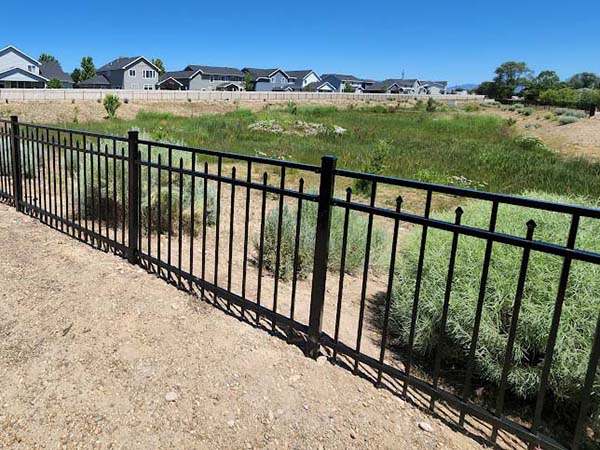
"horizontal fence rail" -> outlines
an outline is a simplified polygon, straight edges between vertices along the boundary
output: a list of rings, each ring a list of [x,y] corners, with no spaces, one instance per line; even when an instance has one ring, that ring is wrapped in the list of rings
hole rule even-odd
[[[314,359],[324,354],[332,361],[461,427],[467,433],[496,442],[500,447],[538,446],[551,449],[577,449],[598,444],[600,329],[600,314],[594,286],[583,286],[586,298],[575,297],[572,290],[600,271],[600,209],[569,205],[338,169],[335,157],[325,156],[319,166],[144,140],[134,130],[124,137],[22,123],[16,117],[0,121],[0,200],[58,230],[104,251],[111,251],[253,325],[270,330],[302,348]],[[585,319],[572,321],[573,308],[587,308]],[[536,343],[527,342],[529,328],[538,330]],[[566,352],[565,341],[578,343],[574,351]],[[559,223],[561,232],[547,231],[553,222]]]

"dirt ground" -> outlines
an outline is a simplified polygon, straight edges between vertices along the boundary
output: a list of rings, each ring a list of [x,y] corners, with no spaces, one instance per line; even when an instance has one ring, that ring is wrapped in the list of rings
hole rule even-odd
[[[476,442],[389,393],[321,359],[316,362],[303,356],[298,348],[223,313],[114,256],[92,249],[4,205],[0,205],[0,295],[0,448],[324,448],[465,449],[481,448]]]
[[[593,161],[600,161],[600,112],[595,117],[582,119],[572,124],[561,125],[556,121],[543,118],[549,111],[542,109],[538,110],[530,116],[520,115],[514,112],[502,111],[495,109],[489,109],[484,112],[505,117],[511,117],[516,120],[516,125],[520,133],[539,138],[552,149],[566,156],[587,159]]]

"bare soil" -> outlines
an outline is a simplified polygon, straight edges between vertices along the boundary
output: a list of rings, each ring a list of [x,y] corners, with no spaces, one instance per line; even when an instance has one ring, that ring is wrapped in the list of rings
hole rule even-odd
[[[519,115],[515,112],[501,111],[497,109],[488,109],[487,112],[504,117],[510,117],[516,120],[516,125],[520,133],[541,139],[548,147],[565,156],[577,158],[582,158],[592,161],[600,161],[600,112],[593,118],[581,119],[573,124],[561,125],[556,120],[549,120],[544,117],[549,111],[540,108],[530,116]]]
[[[0,345],[0,448],[354,448],[469,449],[481,448],[476,442],[397,397],[329,363],[305,358],[298,348],[223,313],[114,256],[104,254],[7,207],[0,204]],[[432,431],[422,430],[424,422],[432,426]]]

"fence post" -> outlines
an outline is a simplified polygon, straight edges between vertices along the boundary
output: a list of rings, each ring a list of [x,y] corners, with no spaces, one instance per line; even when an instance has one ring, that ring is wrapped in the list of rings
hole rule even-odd
[[[139,257],[139,250],[138,246],[139,232],[139,218],[138,209],[140,198],[139,188],[140,172],[141,168],[139,162],[140,157],[138,139],[139,138],[138,131],[129,131],[128,134],[128,224],[128,261],[132,264],[137,264]]]
[[[11,145],[12,172],[13,184],[13,191],[16,211],[22,211],[22,176],[20,160],[20,143],[19,124],[17,116],[11,116],[11,136],[12,140]]]
[[[331,219],[331,201],[333,197],[335,181],[335,171],[337,159],[333,156],[323,156],[321,166],[316,235],[313,268],[313,273],[310,308],[307,355],[312,358],[317,358],[319,354],[319,345],[322,328],[322,318],[324,306],[329,250]]]

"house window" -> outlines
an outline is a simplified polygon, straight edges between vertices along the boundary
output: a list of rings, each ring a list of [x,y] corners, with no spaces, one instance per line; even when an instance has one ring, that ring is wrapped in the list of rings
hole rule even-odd
[[[143,87],[144,90],[151,90],[153,89],[151,84],[144,84]]]
[[[136,71],[134,70],[129,70],[129,76],[131,77],[135,77],[136,75]]]
[[[33,65],[28,65],[28,71],[34,73],[36,72],[36,67]]]
[[[272,77],[271,79],[271,83],[276,83],[277,81],[276,77]]]
[[[146,78],[154,78],[155,76],[155,71],[153,70],[147,70],[143,71],[143,77]]]

